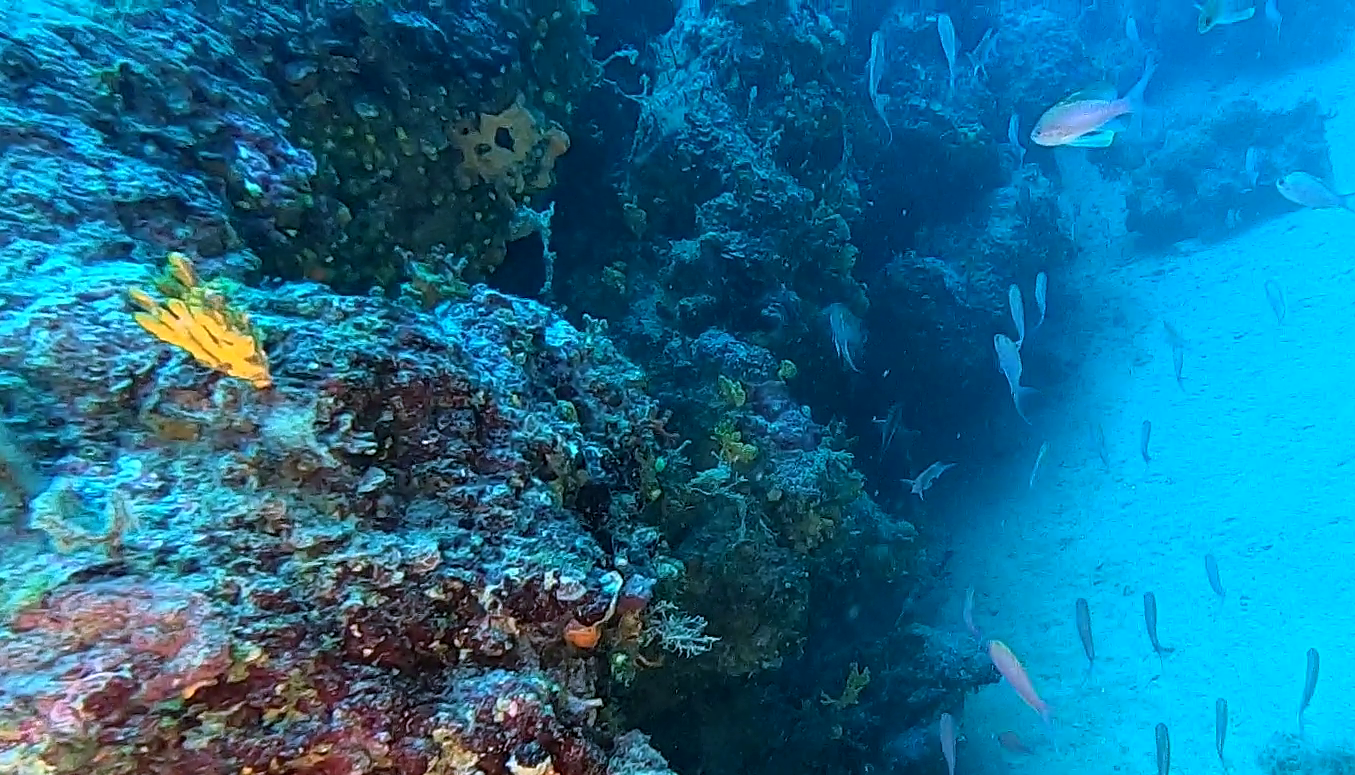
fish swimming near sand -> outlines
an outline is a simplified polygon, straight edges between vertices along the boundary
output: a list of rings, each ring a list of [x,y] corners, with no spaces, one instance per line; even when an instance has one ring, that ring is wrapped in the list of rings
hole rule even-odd
[[[1226,598],[1226,592],[1222,584],[1217,561],[1214,555],[1211,553],[1205,555],[1205,567],[1208,580],[1211,588],[1220,599]]]
[[[1227,765],[1224,757],[1224,753],[1228,724],[1228,707],[1226,699],[1219,697],[1216,701],[1216,750],[1220,763],[1223,764],[1226,771]]]
[[[1158,775],[1169,775],[1170,769],[1170,745],[1169,732],[1167,726],[1162,723],[1158,723],[1155,728],[1155,732],[1157,755],[1157,767]]]
[[[1278,179],[1275,185],[1280,194],[1290,201],[1309,209],[1344,209],[1355,211],[1355,194],[1338,194],[1318,178],[1305,172],[1291,172]]]
[[[1162,646],[1159,640],[1157,631],[1158,615],[1156,599],[1153,592],[1146,592],[1143,598],[1146,629],[1152,646],[1155,652],[1159,657],[1160,663],[1164,663],[1165,655],[1171,653],[1174,649]]]
[[[1084,652],[1088,660],[1087,678],[1090,679],[1095,663],[1095,653],[1094,642],[1092,637],[1090,613],[1088,601],[1084,598],[1079,598],[1075,601],[1076,615],[1076,625],[1084,648]]]
[[[1283,291],[1278,282],[1274,279],[1269,279],[1265,282],[1264,289],[1268,302],[1276,319],[1278,324],[1283,324],[1287,313],[1287,307]]]
[[[1043,442],[1038,451],[1028,482],[1028,488],[1033,489],[1037,475],[1040,469],[1041,464],[1048,452],[1048,442]]]
[[[1028,399],[1039,392],[1034,389],[1020,385],[1022,366],[1019,345],[1004,334],[996,334],[994,338],[994,347],[998,360],[1000,370],[1007,380],[1018,415],[1029,424],[1030,423],[1025,411]]]
[[[1066,146],[1085,148],[1106,148],[1112,144],[1116,133],[1124,128],[1119,119],[1142,108],[1144,93],[1156,67],[1155,60],[1148,58],[1142,77],[1124,97],[1118,98],[1113,86],[1103,85],[1075,92],[1047,110],[1039,119],[1031,133],[1031,140],[1038,145],[1047,147]]]
[[[1237,23],[1251,19],[1255,14],[1255,9],[1250,0],[1206,0],[1198,6],[1199,14],[1197,21],[1197,29],[1200,34],[1205,34],[1217,26]]]
[[[930,489],[940,475],[950,468],[955,467],[955,463],[943,463],[938,461],[933,463],[914,479],[903,479],[902,482],[910,487],[911,493],[918,495],[920,499],[925,500],[924,494],[926,490]]]
[[[974,602],[975,590],[973,586],[967,587],[963,608],[963,619],[966,626],[971,635],[977,640],[982,640],[981,632],[975,623],[973,614],[974,612]]]
[[[1023,701],[1034,710],[1047,722],[1052,718],[1051,709],[1039,696],[1023,666],[1011,650],[1001,641],[994,640],[989,642],[988,649],[989,655],[998,671]]]
[[[1011,650],[1001,641],[993,640],[988,643],[988,653],[998,671],[1023,701],[1039,714],[1049,731],[1051,740],[1053,740],[1052,712],[1048,704],[1041,699],[1025,669]],[[1055,749],[1059,748],[1055,741]]]
[[[1304,733],[1304,713],[1310,704],[1315,692],[1319,674],[1319,653],[1314,647],[1307,650],[1307,663],[1304,688],[1297,716],[1299,731],[1301,738]]]

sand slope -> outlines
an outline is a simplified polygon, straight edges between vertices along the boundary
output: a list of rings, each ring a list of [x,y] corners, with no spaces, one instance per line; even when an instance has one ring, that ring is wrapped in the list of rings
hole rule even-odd
[[[1294,732],[1309,646],[1322,653],[1321,679],[1307,718],[1307,738],[1314,743],[1355,742],[1355,328],[1355,212],[1325,211],[1293,214],[1191,255],[1145,256],[1120,269],[1087,266],[1075,285],[1085,308],[1105,308],[1105,319],[1086,323],[1087,334],[1069,336],[1087,358],[1081,395],[1055,419],[1026,432],[1030,459],[1045,437],[1051,448],[1035,490],[1025,491],[1025,472],[1008,477],[1018,485],[956,502],[967,521],[956,532],[955,621],[966,584],[977,587],[977,624],[1019,654],[1056,714],[1061,752],[1051,750],[1039,719],[1002,684],[971,698],[964,715],[960,772],[1156,772],[1154,725],[1164,721],[1172,731],[1172,773],[1220,773],[1215,751],[1215,698],[1228,698],[1232,719],[1226,752],[1234,773],[1258,772],[1257,753],[1276,730]],[[1355,77],[1347,65],[1295,76],[1272,90],[1269,100],[1307,90],[1355,121]],[[1090,601],[1097,652],[1096,673],[1082,686],[1086,664],[1073,618],[1077,597]],[[1145,635],[1142,596],[1151,589],[1158,598],[1161,642],[1175,650],[1161,666]],[[1000,755],[989,735],[1013,729],[1040,751],[1030,759]],[[1188,341],[1181,388],[1176,384],[1163,321],[1170,321]],[[1347,143],[1333,136],[1338,179],[1354,179],[1355,133]],[[1203,557],[1216,555],[1228,596],[1220,603],[1207,584]],[[1287,301],[1287,319],[1278,324],[1263,290],[1268,278],[1280,284]],[[1112,463],[1108,472],[1094,448],[1088,426],[1103,426]],[[1151,464],[1138,455],[1143,420],[1153,423]],[[1061,289],[1050,287],[1050,307],[1057,305]]]

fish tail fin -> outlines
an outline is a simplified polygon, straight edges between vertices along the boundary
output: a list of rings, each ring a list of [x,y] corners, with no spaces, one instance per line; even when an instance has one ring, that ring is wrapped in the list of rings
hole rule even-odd
[[[1043,722],[1050,740],[1055,750],[1055,753],[1061,755],[1061,751],[1055,726],[1053,722],[1052,713],[1047,704],[1040,711],[1040,715]]]
[[[1027,424],[1031,423],[1027,415],[1027,409],[1032,398],[1041,395],[1039,391],[1033,388],[1018,385],[1013,391],[1012,395],[1015,407],[1019,415]]]
[[[1355,212],[1355,193],[1340,196],[1341,205],[1346,209]]]
[[[1144,94],[1149,83],[1156,70],[1157,64],[1153,56],[1149,55],[1146,60],[1143,73],[1140,79],[1126,95],[1125,99],[1129,105],[1130,112],[1139,112],[1144,107]]]

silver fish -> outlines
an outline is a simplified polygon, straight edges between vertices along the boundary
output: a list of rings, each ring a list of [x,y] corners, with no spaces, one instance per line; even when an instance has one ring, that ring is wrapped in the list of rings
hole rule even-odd
[[[1157,765],[1158,775],[1169,775],[1170,769],[1170,744],[1168,727],[1163,723],[1158,723],[1155,727],[1155,733],[1157,757]]]
[[[1143,46],[1136,21],[1132,15],[1128,15],[1126,18],[1125,28],[1126,36],[1135,50],[1138,52],[1143,52]]]
[[[1304,688],[1298,713],[1298,724],[1301,737],[1304,732],[1304,726],[1303,715],[1314,695],[1319,673],[1319,654],[1315,648],[1310,648],[1307,653],[1307,664]]]
[[[893,403],[890,408],[884,420],[877,419],[873,420],[881,426],[881,441],[880,450],[882,454],[888,450],[902,422],[902,406],[898,403]]]
[[[942,13],[937,16],[938,31],[942,48],[947,61],[949,73],[949,94],[953,97],[955,89],[956,71],[956,59],[957,45],[955,29],[952,21],[948,14]]]
[[[1022,369],[1019,348],[1017,344],[1004,334],[997,334],[994,338],[994,345],[1000,369],[1008,381],[1015,407],[1020,417],[1029,424],[1030,422],[1026,415],[1024,406],[1027,399],[1038,391],[1020,384]]]
[[[1020,141],[1019,128],[1019,116],[1016,112],[1009,117],[1008,132],[1007,136],[1011,151],[1015,157],[1016,161],[1016,167],[1019,171],[1024,165],[1024,158],[1026,154],[1026,149]]]
[[[1278,323],[1282,324],[1286,318],[1287,308],[1282,288],[1276,280],[1272,279],[1268,279],[1265,284],[1265,292],[1270,306],[1276,318]]]
[[[1220,574],[1216,558],[1210,553],[1205,555],[1205,565],[1207,578],[1211,588],[1219,598],[1223,598],[1227,595],[1223,586],[1222,586]]]
[[[1178,385],[1183,391],[1182,373],[1184,362],[1184,353],[1186,346],[1186,341],[1176,328],[1164,320],[1164,330],[1172,352],[1174,376]]]
[[[1100,423],[1096,423],[1091,426],[1092,443],[1108,472],[1111,470],[1111,463],[1103,427]]]
[[[1355,194],[1339,194],[1334,191],[1321,180],[1305,172],[1292,172],[1276,180],[1276,187],[1280,194],[1290,201],[1310,209],[1346,209],[1355,211]]]
[[[1283,17],[1278,10],[1276,0],[1267,0],[1265,4],[1263,13],[1266,20],[1275,30],[1276,37],[1279,37]]]
[[[911,493],[918,495],[920,499],[925,500],[924,492],[930,489],[942,473],[957,464],[951,463],[943,463],[939,461],[929,466],[915,479],[903,479],[902,482],[910,487]]]
[[[827,310],[831,337],[837,354],[852,371],[860,372],[855,363],[855,356],[866,340],[865,334],[860,320],[855,316],[845,304],[835,303],[828,306]]]
[[[1224,756],[1224,751],[1227,733],[1228,723],[1228,708],[1226,699],[1219,697],[1216,701],[1216,749],[1220,763],[1224,765],[1226,772],[1227,766]]]
[[[948,768],[948,775],[954,775],[955,770],[957,733],[954,717],[949,713],[941,713],[939,725],[939,735],[944,757]]]
[[[1025,327],[1024,306],[1021,291],[1015,283],[1009,286],[1009,303],[1010,311],[1017,333],[1016,345],[1018,349],[1023,345],[1026,331]]]
[[[972,67],[972,76],[977,78],[980,72],[987,78],[986,64],[994,52],[997,41],[994,28],[989,27],[973,51],[968,54]]]
[[[877,30],[871,36],[871,52],[868,64],[868,90],[871,101],[876,110],[888,133],[887,145],[892,144],[892,127],[889,125],[885,110],[889,96],[880,94],[879,89],[886,68],[886,64],[882,31]]]
[[[962,612],[963,620],[970,634],[977,640],[982,641],[982,637],[981,632],[974,622],[974,604],[975,590],[973,586],[967,588]]]
[[[1048,278],[1045,272],[1041,271],[1036,275],[1034,294],[1039,316],[1035,329],[1039,328],[1045,320],[1047,305]]]
[[[1028,482],[1028,488],[1033,489],[1034,484],[1042,462],[1047,454],[1048,448],[1048,442],[1043,442],[1038,451]]]
[[[1089,679],[1095,663],[1095,651],[1091,628],[1089,604],[1085,598],[1077,598],[1075,604],[1077,628],[1084,648],[1084,652],[1088,660],[1087,678]]]

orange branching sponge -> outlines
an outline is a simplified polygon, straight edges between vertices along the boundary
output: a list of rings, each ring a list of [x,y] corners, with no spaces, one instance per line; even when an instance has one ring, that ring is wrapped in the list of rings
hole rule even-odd
[[[457,170],[457,184],[463,191],[483,181],[503,191],[514,194],[544,190],[552,184],[555,160],[569,149],[569,136],[559,128],[544,125],[527,109],[520,96],[514,104],[499,114],[481,114],[477,119],[457,122],[451,129],[451,140],[461,153],[462,161]]]
[[[201,285],[190,260],[181,253],[173,252],[168,255],[168,274],[156,285],[169,299],[160,303],[141,288],[131,288],[128,293],[132,301],[143,310],[134,316],[138,324],[158,339],[186,351],[203,365],[230,376],[246,380],[259,389],[272,385],[267,359],[246,313],[230,306],[219,292]]]

